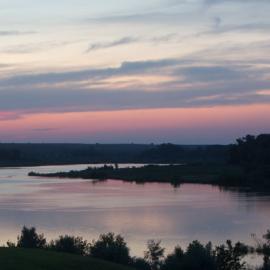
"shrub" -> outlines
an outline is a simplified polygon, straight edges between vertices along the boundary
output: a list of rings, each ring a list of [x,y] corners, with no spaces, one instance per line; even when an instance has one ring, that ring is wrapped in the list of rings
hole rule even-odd
[[[161,242],[162,241],[157,241],[157,242],[153,240],[149,240],[147,244],[147,250],[145,253],[145,259],[150,265],[153,270],[159,269],[162,264],[162,260],[164,257],[164,253],[165,249],[160,246]]]
[[[22,235],[18,236],[17,247],[22,248],[44,248],[46,245],[46,239],[45,239],[43,234],[37,234],[36,229],[35,227],[28,228],[24,226],[21,232],[21,234]]]
[[[139,270],[151,270],[151,267],[147,261],[142,258],[139,258],[135,257],[131,259],[130,265],[131,267],[136,269]]]
[[[205,246],[203,246],[200,242],[196,241],[193,241],[188,247],[183,259],[183,269],[188,270],[212,270],[216,269],[215,266],[215,261],[211,243],[210,243]]]
[[[124,239],[121,235],[116,235],[113,233],[108,233],[106,234],[102,234],[97,241],[94,241],[90,246],[90,255],[94,257],[113,262],[123,264],[128,264],[130,260],[129,249]]]
[[[177,246],[172,254],[169,254],[166,258],[164,262],[164,265],[162,266],[162,270],[178,270],[182,268],[183,264],[184,253],[182,249],[180,249],[182,248]]]
[[[51,242],[49,246],[49,249],[52,249],[56,251],[70,253],[80,255],[85,255],[87,251],[87,241],[84,241],[82,237],[77,237],[65,235],[66,236],[60,236],[59,239],[57,239]]]
[[[227,245],[222,245],[216,248],[216,258],[217,266],[218,270],[240,270],[245,269],[245,263],[241,262],[243,256],[245,256],[248,252],[248,248],[244,244],[237,242],[234,247],[229,239],[226,244]]]

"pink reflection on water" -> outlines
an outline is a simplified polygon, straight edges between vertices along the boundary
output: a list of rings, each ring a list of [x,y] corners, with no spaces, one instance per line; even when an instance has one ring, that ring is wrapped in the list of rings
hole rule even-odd
[[[241,193],[221,190],[217,187],[206,185],[195,185],[185,184],[176,189],[169,184],[148,183],[143,185],[113,180],[95,182],[87,180],[27,178],[27,170],[19,168],[13,176],[11,170],[3,170],[0,180],[0,230],[2,243],[10,239],[14,241],[22,225],[34,225],[50,239],[61,234],[67,234],[80,235],[90,240],[97,237],[101,233],[112,231],[123,234],[132,250],[132,254],[141,256],[148,239],[161,239],[168,252],[177,244],[184,246],[191,241],[197,239],[203,242],[212,241],[219,244],[227,239],[235,239],[251,243],[250,233],[255,233],[260,236],[268,229],[270,222],[269,212],[270,208],[270,195],[261,196],[257,194],[248,195]],[[54,167],[53,170],[63,170],[63,166],[58,168]],[[5,179],[5,175],[11,175],[11,178]],[[38,169],[48,171],[48,167]],[[8,192],[3,192],[3,189],[8,189]]]

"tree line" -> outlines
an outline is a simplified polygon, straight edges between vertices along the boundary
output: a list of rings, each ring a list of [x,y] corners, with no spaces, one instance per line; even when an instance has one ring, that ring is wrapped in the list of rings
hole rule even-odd
[[[143,145],[139,144],[116,144],[114,145],[92,144],[11,144],[0,143],[0,166],[25,166],[46,165],[69,164],[104,163],[172,163],[195,162],[206,161],[217,162],[225,162],[228,155],[229,146],[220,146],[216,145],[208,146],[189,146],[170,144],[160,144],[162,145],[147,144]]]
[[[255,247],[248,246],[240,242],[234,244],[229,240],[224,244],[215,247],[210,243],[204,245],[197,241],[192,241],[184,251],[180,246],[176,246],[173,252],[165,257],[165,250],[161,245],[161,241],[149,240],[143,258],[130,256],[130,250],[122,236],[113,233],[101,234],[98,239],[91,242],[86,241],[82,237],[78,237],[66,235],[62,236],[48,242],[43,234],[38,234],[35,227],[28,228],[24,226],[19,236],[16,243],[7,242],[7,247],[12,248],[39,249],[80,255],[81,256],[88,256],[128,266],[138,270],[247,270],[247,263],[243,260],[245,256],[251,253],[256,253],[263,256],[264,259],[263,266],[257,270],[270,270],[270,230],[263,237],[265,241],[259,241]]]
[[[242,138],[237,139],[235,144],[231,145],[230,150],[230,162],[233,164],[242,165],[247,169],[251,169],[262,166],[266,165],[270,165],[270,134],[262,134],[257,136],[252,135],[248,135]]]
[[[222,179],[225,183],[229,184],[231,183],[243,186],[250,186],[255,188],[257,187],[270,189],[270,134],[262,134],[258,136],[248,135],[242,138],[237,139],[236,143],[230,146],[229,157],[229,164],[233,167],[224,173]]]
[[[174,163],[187,163],[196,162],[225,164],[228,160],[231,164],[242,165],[249,167],[261,165],[269,162],[270,134],[262,134],[257,136],[250,135],[237,139],[236,143],[231,145],[179,145],[167,143],[158,145],[152,144],[117,144],[113,145],[105,144],[19,144],[12,144],[0,143],[0,166],[35,165],[71,164],[80,163]]]

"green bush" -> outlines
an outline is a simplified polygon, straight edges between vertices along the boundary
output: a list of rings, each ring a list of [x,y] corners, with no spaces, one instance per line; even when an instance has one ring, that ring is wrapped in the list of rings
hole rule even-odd
[[[97,241],[94,241],[90,246],[90,255],[97,258],[113,262],[127,265],[130,261],[129,248],[128,248],[126,243],[121,235],[116,235],[113,233],[108,233],[106,234],[102,234]]]
[[[59,237],[60,238],[53,241],[52,240],[48,248],[56,251],[69,253],[81,255],[85,255],[87,252],[87,245],[88,247],[87,241],[86,241],[82,239],[84,238],[65,235],[66,236],[61,236]]]
[[[22,235],[18,236],[17,247],[22,248],[44,248],[46,245],[46,239],[45,239],[43,234],[37,234],[36,229],[35,227],[28,228],[24,226],[21,232],[21,234]]]

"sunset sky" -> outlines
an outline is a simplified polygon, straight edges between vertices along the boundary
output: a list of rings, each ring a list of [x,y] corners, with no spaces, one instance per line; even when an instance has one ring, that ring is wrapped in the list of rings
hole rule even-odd
[[[182,144],[232,143],[237,137],[249,134],[270,133],[270,0],[264,0],[94,0],[0,0],[0,142],[45,142],[120,143],[155,143],[170,142]]]

